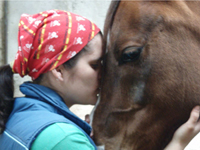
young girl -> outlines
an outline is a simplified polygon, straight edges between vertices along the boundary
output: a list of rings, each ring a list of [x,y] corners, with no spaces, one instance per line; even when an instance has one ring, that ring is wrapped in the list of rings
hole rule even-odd
[[[0,127],[1,131],[0,140],[0,149],[5,150],[22,150],[26,149],[38,150],[42,149],[51,150],[63,149],[84,150],[95,150],[96,146],[90,137],[91,127],[68,110],[74,104],[95,104],[99,90],[99,83],[101,78],[100,74],[101,68],[101,61],[103,53],[102,46],[102,36],[98,27],[93,23],[87,19],[78,15],[69,12],[57,10],[50,10],[33,15],[23,14],[20,19],[19,26],[18,42],[19,46],[14,62],[10,65],[5,65],[0,68]],[[169,149],[174,149],[173,147],[181,143],[181,146],[187,142],[180,142],[187,135],[188,130],[187,125],[192,123],[192,131],[190,141],[197,133],[196,128],[200,126],[190,120],[178,130],[174,140],[169,146]],[[17,73],[23,76],[28,75],[32,77],[33,82],[26,82],[20,86],[21,92],[26,96],[13,99],[13,73]],[[194,110],[191,115],[192,120],[196,119]],[[186,132],[182,136],[178,133],[182,130]]]

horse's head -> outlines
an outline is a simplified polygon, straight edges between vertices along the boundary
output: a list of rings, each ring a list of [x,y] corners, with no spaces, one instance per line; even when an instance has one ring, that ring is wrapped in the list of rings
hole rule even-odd
[[[95,112],[93,121],[94,135],[94,139],[97,145],[105,144],[106,150],[116,150],[120,149],[139,150],[160,150],[169,142],[174,132],[180,125],[186,121],[194,105],[199,104],[200,94],[200,2],[196,1],[191,2],[173,1],[164,2],[134,1],[120,1],[122,2],[113,1],[110,6],[105,23],[105,46],[107,50],[102,87],[101,100]]]

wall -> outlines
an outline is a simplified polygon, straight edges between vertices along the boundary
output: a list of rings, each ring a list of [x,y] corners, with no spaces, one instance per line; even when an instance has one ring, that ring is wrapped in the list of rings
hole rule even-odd
[[[104,20],[106,15],[106,13],[110,3],[110,0],[8,0],[7,3],[6,15],[7,17],[7,54],[7,63],[11,62],[14,58],[18,48],[17,41],[18,28],[18,24],[20,17],[22,13],[33,14],[46,10],[53,9],[58,9],[70,11],[81,15],[87,18],[95,23],[102,29],[103,29]],[[85,115],[86,114],[90,112],[92,108],[92,106],[74,106],[70,109],[74,112],[80,117],[83,119]],[[15,96],[21,96],[21,92],[20,94],[18,87],[22,83],[26,80],[30,80],[30,78],[26,77],[23,79],[18,75],[14,75],[15,81]]]
[[[5,22],[4,7],[4,2],[2,1],[0,1],[0,65],[4,64],[6,61],[5,53],[6,51],[5,46],[5,42],[6,38],[4,37],[5,31]]]

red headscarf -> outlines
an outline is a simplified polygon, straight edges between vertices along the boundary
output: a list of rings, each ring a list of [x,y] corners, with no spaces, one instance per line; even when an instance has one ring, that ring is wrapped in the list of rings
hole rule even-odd
[[[70,59],[83,49],[87,44],[100,30],[96,25],[87,19],[81,16],[74,14],[70,12],[58,10],[51,10],[45,11],[34,15],[22,14],[19,24],[18,43],[19,47],[13,65],[13,73],[19,73],[22,77],[28,74],[32,79],[36,79],[39,75],[44,73],[55,68]]]

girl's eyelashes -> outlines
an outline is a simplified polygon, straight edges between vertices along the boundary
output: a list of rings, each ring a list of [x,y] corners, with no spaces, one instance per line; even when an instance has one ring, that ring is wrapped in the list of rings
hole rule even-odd
[[[97,70],[99,68],[100,64],[101,63],[97,63],[95,64],[91,64],[92,68],[95,70]]]
[[[92,68],[95,70],[99,69],[102,65],[102,60],[100,60],[91,64]]]

